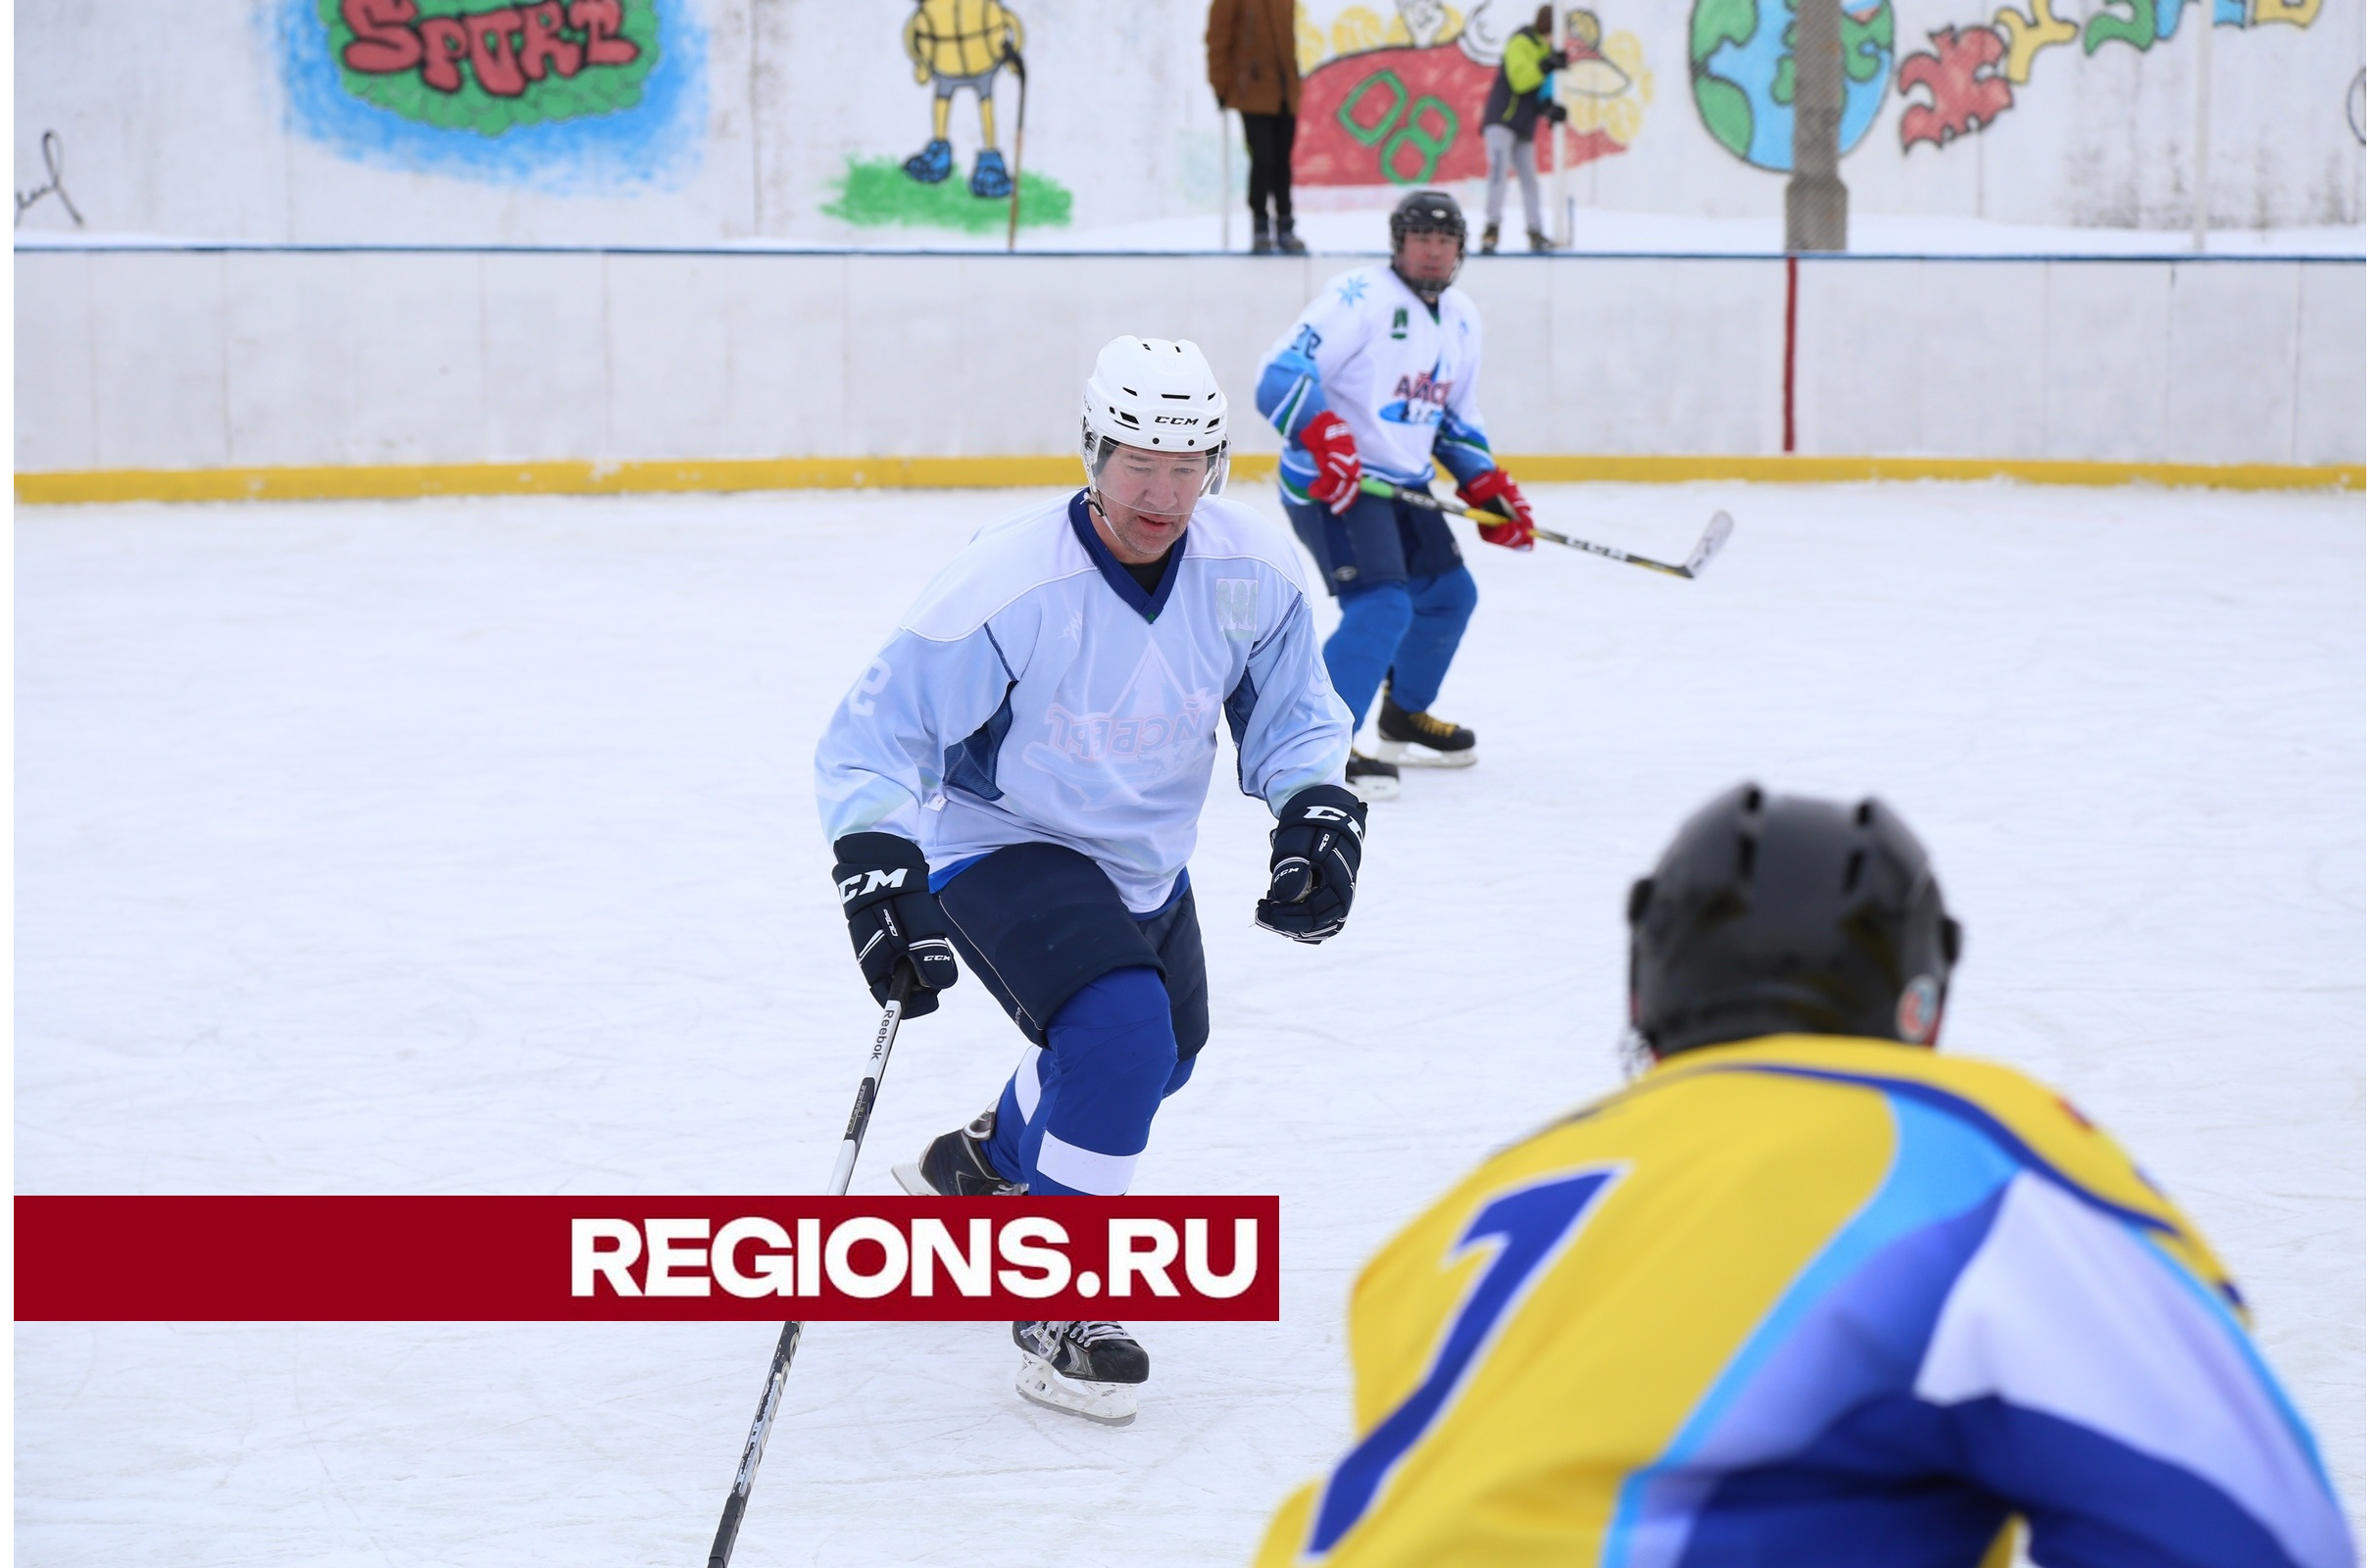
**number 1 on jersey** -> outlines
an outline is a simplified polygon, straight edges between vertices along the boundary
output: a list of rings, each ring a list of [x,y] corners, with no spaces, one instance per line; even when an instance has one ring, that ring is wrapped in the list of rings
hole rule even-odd
[[[1447,1263],[1476,1246],[1498,1242],[1498,1251],[1456,1313],[1419,1386],[1352,1448],[1328,1477],[1304,1554],[1312,1558],[1327,1552],[1365,1515],[1392,1471],[1439,1420],[1460,1391],[1480,1355],[1552,1256],[1576,1234],[1595,1203],[1619,1176],[1619,1169],[1601,1168],[1524,1185],[1487,1201],[1461,1235]]]

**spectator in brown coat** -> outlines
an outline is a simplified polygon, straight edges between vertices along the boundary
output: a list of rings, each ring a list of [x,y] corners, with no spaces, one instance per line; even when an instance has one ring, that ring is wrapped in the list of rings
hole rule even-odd
[[[1207,28],[1209,79],[1223,110],[1236,110],[1242,118],[1251,166],[1247,195],[1253,214],[1253,253],[1302,255],[1307,247],[1294,233],[1290,185],[1291,161],[1302,84],[1296,58],[1293,0],[1213,0]]]

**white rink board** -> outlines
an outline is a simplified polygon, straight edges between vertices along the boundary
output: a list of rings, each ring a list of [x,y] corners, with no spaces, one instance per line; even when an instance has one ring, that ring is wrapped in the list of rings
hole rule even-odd
[[[1341,1314],[1352,1271],[1388,1232],[1491,1149],[1617,1082],[1623,892],[1692,808],[1730,782],[1889,798],[1927,840],[1969,939],[1946,1041],[2040,1072],[2115,1132],[2204,1228],[2254,1304],[2263,1341],[2363,1519],[2364,553],[2362,497],[1939,485],[1776,489],[1544,487],[1544,515],[1582,535],[1672,556],[1719,504],[1740,529],[1710,576],[1690,585],[1561,552],[1469,551],[1484,604],[1439,707],[1481,730],[1485,761],[1378,808],[1359,905],[1345,936],[1314,951],[1251,928],[1266,816],[1220,782],[1195,867],[1213,972],[1214,1036],[1195,1079],[1160,1117],[1139,1190],[1283,1195],[1284,1322],[1145,1328],[1156,1373],[1136,1427],[1113,1433],[1021,1404],[1000,1326],[817,1326],[797,1360],[736,1564],[1219,1564],[1245,1561],[1271,1507],[1348,1440]],[[870,1032],[812,808],[806,763],[822,718],[936,560],[1026,498],[1011,492],[22,510],[17,534],[17,1183],[23,1193],[750,1194],[821,1185]],[[767,1326],[455,1325],[18,1326],[16,1560],[28,1565],[685,1564],[705,1551],[772,1342]],[[1018,1052],[1014,1034],[970,982],[902,1037],[857,1186],[888,1192],[888,1166],[979,1109]]]
[[[1305,305],[1336,274],[1376,257],[873,256],[850,254],[48,250],[18,253],[17,462],[22,471],[509,462],[1034,455],[1064,450],[1096,349],[1121,332],[1198,340],[1240,412],[1239,450],[1274,453],[1278,436],[1253,414],[1260,368]],[[2299,465],[2365,462],[2364,261],[1808,259],[1800,270],[1798,450],[1806,454]],[[1779,258],[1472,258],[1460,274],[1487,320],[1484,420],[1498,450],[1520,454],[1772,454],[1782,451],[1786,270]]]

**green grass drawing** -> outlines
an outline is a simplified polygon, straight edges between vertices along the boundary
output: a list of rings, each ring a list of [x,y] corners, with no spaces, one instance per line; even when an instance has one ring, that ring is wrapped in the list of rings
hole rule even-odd
[[[853,157],[835,186],[836,198],[820,209],[827,215],[859,226],[902,225],[957,229],[973,235],[1003,231],[1009,217],[1009,200],[971,196],[962,166],[939,184],[924,184],[908,177],[899,159],[859,160]],[[1064,187],[1026,169],[1021,178],[1020,227],[1065,227],[1071,220],[1072,195]]]

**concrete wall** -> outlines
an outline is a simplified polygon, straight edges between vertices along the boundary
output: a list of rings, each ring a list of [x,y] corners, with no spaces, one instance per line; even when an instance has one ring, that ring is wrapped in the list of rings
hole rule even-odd
[[[493,99],[470,62],[455,92],[430,92],[421,70],[366,75],[343,65],[353,36],[335,0],[239,0],[163,9],[148,0],[53,0],[16,13],[15,178],[20,197],[52,184],[53,168],[90,231],[259,243],[717,244],[747,238],[964,246],[1002,242],[1004,204],[964,193],[981,132],[969,89],[953,100],[954,180],[920,186],[899,169],[931,135],[933,88],[917,82],[901,39],[919,0],[618,0],[644,52],[635,67],[591,67]],[[2364,221],[2364,0],[1853,0],[1863,27],[1846,177],[1857,215],[1955,216],[2047,224],[2182,228],[2192,221],[2199,55],[2210,47],[2209,220],[2219,227],[2267,228]],[[1577,130],[1572,194],[1587,208],[1778,220],[1792,111],[1784,100],[1783,0],[1593,0],[1568,8],[1600,40],[1594,55],[1559,79]],[[1205,79],[1205,0],[1013,0],[1031,69],[1026,161],[1047,202],[1025,201],[1034,235],[1132,237],[1133,225],[1187,224],[1163,245],[1203,244],[1222,195],[1221,123]],[[1481,175],[1480,117],[1499,44],[1532,0],[1303,0],[1298,54],[1315,102],[1382,74],[1408,83],[1407,106],[1439,103],[1442,161],[1379,168],[1401,142],[1378,97],[1307,113],[1297,159],[1308,207],[1391,205],[1399,181]],[[1013,156],[1018,85],[1010,74],[994,84],[1000,147]],[[27,206],[23,227],[74,229],[66,200]],[[424,0],[433,17],[494,11],[497,0]]]
[[[1225,379],[1244,450],[1276,450],[1250,407],[1254,379],[1275,337],[1345,259],[877,256],[862,254],[89,250],[17,255],[17,466],[19,470],[505,461],[1047,454],[1070,449],[1080,381],[1099,344],[1123,331],[1198,339]],[[1831,454],[2301,464],[2364,463],[2363,263],[1838,260],[1803,262],[1798,351],[1799,451]],[[1780,450],[1786,264],[1775,260],[1558,258],[1476,259],[1461,275],[1488,322],[1484,416],[1498,448],[1512,453],[1769,454]]]

